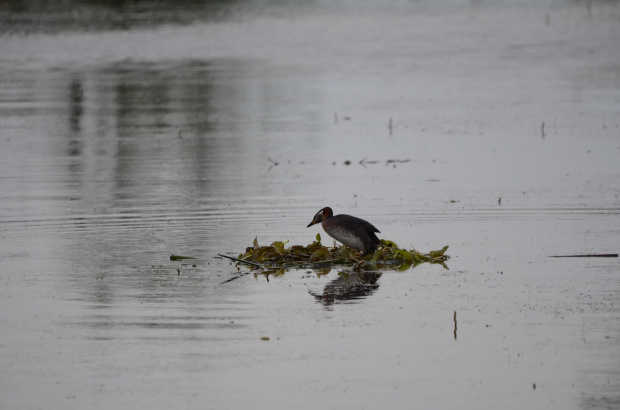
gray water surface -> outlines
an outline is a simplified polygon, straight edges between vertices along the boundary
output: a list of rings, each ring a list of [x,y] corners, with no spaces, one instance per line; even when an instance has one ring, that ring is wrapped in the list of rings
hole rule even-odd
[[[404,3],[276,4],[242,3],[171,6],[160,3],[137,3],[114,9],[86,4],[38,12],[34,6],[3,10],[0,59],[0,407],[9,409],[126,408],[236,409],[241,408],[505,408],[610,409],[620,407],[620,283],[618,258],[548,258],[552,255],[618,253],[620,232],[620,12],[615,2],[483,3]],[[381,237],[426,253],[449,244],[449,271],[438,265],[422,265],[406,272],[356,273],[346,269],[289,271],[283,276],[259,276],[215,256],[219,253],[241,254],[256,236],[261,244],[288,239],[290,244],[309,244],[320,231],[326,244],[331,241],[319,227],[305,228],[314,214],[324,206],[369,220],[381,230]],[[193,255],[196,260],[170,262],[170,254]]]

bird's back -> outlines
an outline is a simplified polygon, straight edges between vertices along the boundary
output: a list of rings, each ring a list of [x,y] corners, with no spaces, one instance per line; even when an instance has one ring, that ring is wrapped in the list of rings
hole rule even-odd
[[[352,248],[360,250],[364,253],[373,252],[379,244],[381,242],[375,234],[380,232],[376,227],[367,221],[356,217],[344,214],[340,214],[324,220],[322,224],[325,231],[335,239]]]

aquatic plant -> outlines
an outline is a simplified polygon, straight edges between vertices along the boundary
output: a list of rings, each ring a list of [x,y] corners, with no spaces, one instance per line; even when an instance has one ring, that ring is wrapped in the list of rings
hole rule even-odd
[[[321,268],[334,265],[344,265],[369,266],[373,269],[388,269],[405,270],[423,263],[439,264],[448,269],[445,262],[450,258],[446,253],[448,245],[439,250],[426,253],[421,253],[413,249],[408,250],[400,247],[392,241],[386,240],[381,240],[381,244],[375,252],[362,258],[360,253],[345,246],[334,244],[331,248],[322,244],[320,234],[316,234],[316,240],[307,246],[297,245],[286,247],[287,241],[277,241],[268,246],[260,246],[256,237],[253,242],[253,246],[246,248],[245,252],[235,257],[219,254],[219,256],[230,259],[239,264],[246,264],[252,268],[267,269],[277,269],[308,267]]]

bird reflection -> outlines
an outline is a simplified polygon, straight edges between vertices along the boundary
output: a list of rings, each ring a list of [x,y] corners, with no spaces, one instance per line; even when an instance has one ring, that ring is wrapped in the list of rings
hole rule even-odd
[[[348,271],[344,272],[340,272],[337,278],[328,283],[324,288],[322,293],[320,294],[309,291],[309,293],[325,306],[329,306],[340,302],[365,298],[373,294],[379,287],[378,279],[381,277],[381,273],[373,272],[361,272]]]

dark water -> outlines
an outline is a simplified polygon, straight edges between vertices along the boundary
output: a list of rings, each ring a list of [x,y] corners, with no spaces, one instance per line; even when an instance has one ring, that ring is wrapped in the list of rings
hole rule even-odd
[[[620,201],[620,84],[618,11],[615,2],[485,4],[369,3],[189,3],[137,2],[113,4],[67,3],[70,7],[14,2],[3,4],[0,43],[0,360],[0,408],[365,408],[421,408],[617,408],[620,402],[619,347],[620,332],[618,258],[551,259],[548,255],[618,253]],[[304,228],[322,206],[368,219],[380,229],[383,237],[424,252],[450,245],[449,269],[423,265],[409,271],[359,274],[345,270],[298,270],[279,276],[257,276],[216,257],[217,252],[241,253],[257,237],[261,244],[287,239],[292,244],[309,244],[320,228]],[[192,255],[198,259],[172,263],[170,254]]]

